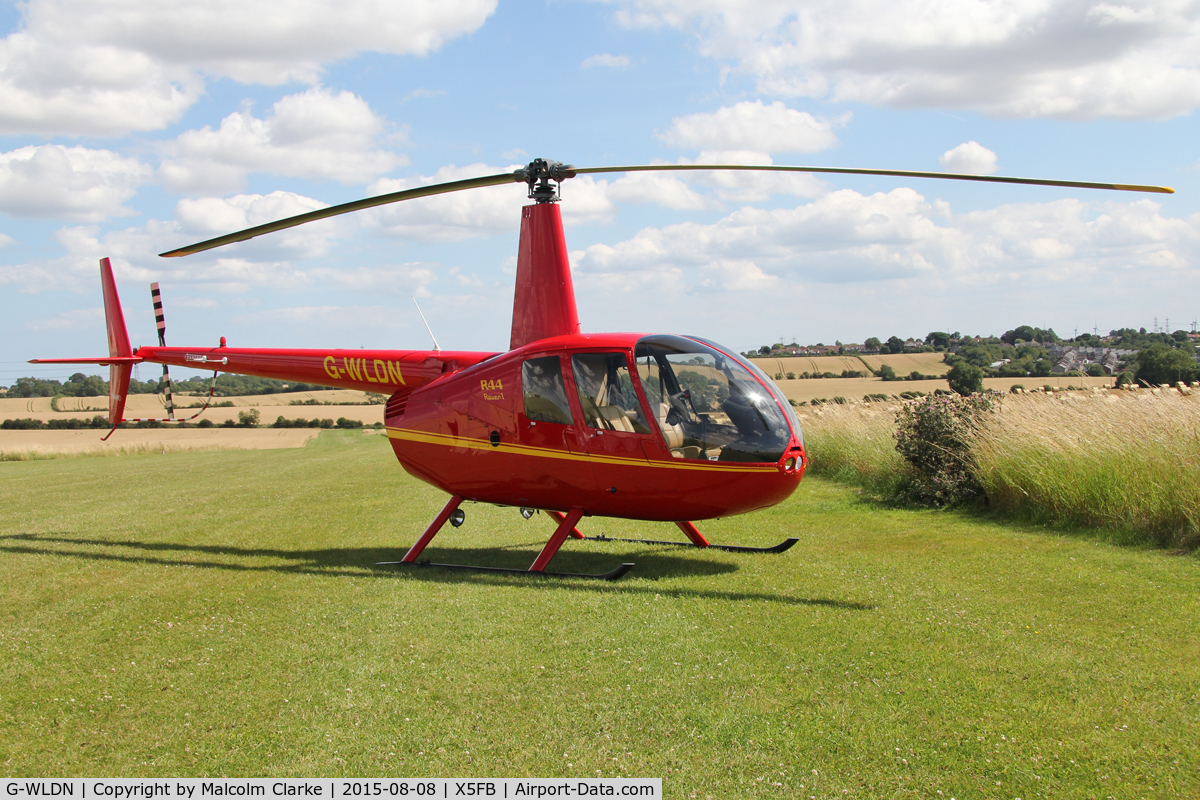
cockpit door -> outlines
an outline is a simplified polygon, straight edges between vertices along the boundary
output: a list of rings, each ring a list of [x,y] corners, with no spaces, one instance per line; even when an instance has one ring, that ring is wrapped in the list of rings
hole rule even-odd
[[[646,409],[634,385],[627,355],[623,352],[574,353],[570,360],[573,379],[583,417],[584,431],[584,445],[590,455],[599,488],[629,491],[650,478],[649,465],[653,457],[660,454],[661,449],[647,419]]]
[[[595,479],[587,459],[581,434],[567,390],[561,355],[552,355],[527,359],[521,365],[521,399],[517,423],[521,455],[530,458],[531,471],[527,474],[513,476],[516,481],[531,481],[537,484],[538,495],[564,489],[563,497],[574,496],[570,490],[589,491],[595,489]]]

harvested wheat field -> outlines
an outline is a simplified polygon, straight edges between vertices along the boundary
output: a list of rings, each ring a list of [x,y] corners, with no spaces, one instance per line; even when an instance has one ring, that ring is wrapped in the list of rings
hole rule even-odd
[[[384,404],[366,404],[367,393],[347,390],[322,391],[231,397],[213,397],[213,404],[232,403],[232,407],[210,405],[198,419],[208,419],[218,426],[227,420],[238,421],[238,414],[252,408],[258,408],[261,425],[268,425],[281,415],[286,419],[336,419],[343,417],[368,424],[383,423]],[[0,398],[0,419],[29,418],[43,420],[108,415],[107,397],[60,397],[57,401],[58,412],[51,408],[51,398]],[[125,413],[126,418],[162,418],[166,416],[163,396],[156,394],[136,394],[128,396]],[[206,397],[175,396],[176,418],[186,418],[196,414]],[[314,405],[291,405],[312,400]],[[192,404],[198,408],[186,408]]]
[[[0,459],[13,460],[23,455],[121,455],[198,450],[252,450],[302,447],[319,433],[319,429],[229,429],[163,428],[159,429],[129,429],[116,431],[106,442],[101,439],[108,431],[94,430],[36,430],[0,431]]]
[[[766,373],[773,378],[778,374],[786,375],[790,372],[798,375],[804,372],[815,373],[831,372],[839,375],[846,370],[865,372],[866,368],[861,360],[854,356],[828,356],[822,357],[755,358],[751,361]]]
[[[884,364],[888,364],[895,370],[897,374],[903,376],[915,371],[928,375],[943,375],[949,370],[949,366],[943,361],[944,353],[926,352],[924,353],[913,353],[878,355],[868,355],[861,357],[872,369],[877,370]]]
[[[852,402],[861,402],[866,394],[885,394],[897,397],[901,392],[918,391],[929,395],[938,389],[949,391],[949,384],[943,379],[916,381],[897,381],[885,382],[878,378],[866,378],[802,379],[777,381],[786,397],[797,402],[809,402],[815,399],[831,399],[840,396]],[[1007,393],[1012,386],[1020,384],[1027,390],[1041,389],[1047,386],[1057,389],[1065,389],[1070,386],[1093,388],[1108,388],[1114,385],[1113,377],[1096,377],[1072,375],[1035,378],[984,378],[985,389]]]

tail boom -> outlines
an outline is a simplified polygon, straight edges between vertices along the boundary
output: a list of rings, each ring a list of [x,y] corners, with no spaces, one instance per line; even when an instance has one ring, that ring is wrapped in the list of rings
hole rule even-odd
[[[495,355],[487,352],[408,350],[287,349],[214,347],[191,348],[143,346],[136,353],[142,361],[203,370],[209,370],[391,395],[399,391],[410,391],[443,375],[481,362]]]

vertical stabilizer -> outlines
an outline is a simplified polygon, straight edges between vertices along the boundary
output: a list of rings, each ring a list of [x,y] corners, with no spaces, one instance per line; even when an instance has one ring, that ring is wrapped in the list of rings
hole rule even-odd
[[[100,266],[110,357],[126,357],[133,356],[110,262],[107,257],[100,260]],[[115,364],[110,366],[109,395],[109,420],[114,428],[123,421],[123,416],[133,364]]]
[[[516,279],[510,350],[549,337],[579,333],[580,329],[568,256],[559,207],[556,203],[538,203],[523,207]]]

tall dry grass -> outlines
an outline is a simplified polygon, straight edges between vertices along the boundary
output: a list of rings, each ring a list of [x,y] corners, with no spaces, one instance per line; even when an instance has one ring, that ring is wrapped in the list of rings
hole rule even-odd
[[[1200,396],[1182,396],[1172,391],[1156,394],[1146,393],[1034,395],[1007,398],[999,412],[986,421],[974,437],[973,449],[990,506],[1001,512],[1050,523],[1103,528],[1128,541],[1143,541],[1166,547],[1193,548],[1200,545]]]
[[[1200,392],[1185,397],[1171,390],[1155,394],[1144,391],[1124,393],[1081,393],[1008,395],[995,415],[987,415],[970,440],[990,509],[999,513],[1042,523],[1100,530],[1110,540],[1186,549],[1200,548]],[[899,494],[912,472],[893,447],[897,404],[880,404],[821,407],[803,416],[811,473],[866,487],[887,498]]]
[[[911,476],[911,469],[895,449],[895,419],[900,403],[873,403],[864,405],[826,405],[813,408],[800,415],[805,435],[805,444],[810,460],[809,468],[810,473],[865,487],[884,496],[895,496]]]

